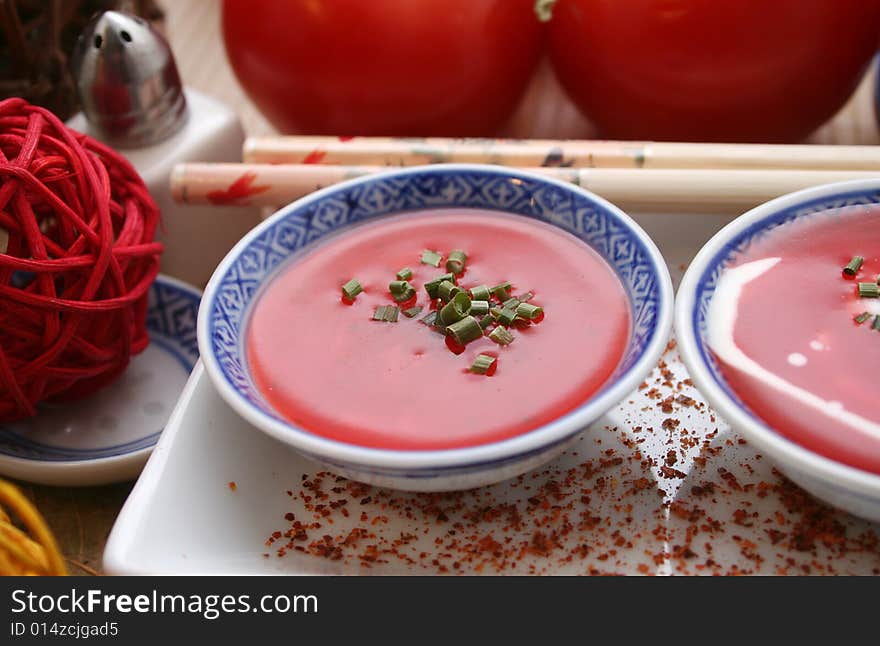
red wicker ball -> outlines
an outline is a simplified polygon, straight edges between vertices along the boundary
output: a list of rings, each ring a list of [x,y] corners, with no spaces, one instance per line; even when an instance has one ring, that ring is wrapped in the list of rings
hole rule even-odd
[[[35,415],[38,403],[68,401],[87,396],[122,374],[132,357],[149,345],[145,324],[148,289],[157,274],[161,244],[153,240],[159,220],[159,210],[136,171],[123,157],[97,141],[69,129],[49,111],[16,98],[0,101],[0,422]]]

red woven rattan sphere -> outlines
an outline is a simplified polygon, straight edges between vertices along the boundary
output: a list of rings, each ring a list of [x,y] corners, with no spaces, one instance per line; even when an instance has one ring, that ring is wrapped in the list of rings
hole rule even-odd
[[[16,98],[0,101],[0,353],[0,421],[35,415],[37,403],[82,398],[113,380],[148,343],[145,323],[147,290],[157,274],[161,245],[153,240],[158,221],[158,209],[136,171],[123,157],[91,138],[66,128],[51,112]]]

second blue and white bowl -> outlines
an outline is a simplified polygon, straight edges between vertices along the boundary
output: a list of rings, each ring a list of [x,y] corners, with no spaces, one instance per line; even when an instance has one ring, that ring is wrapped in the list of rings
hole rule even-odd
[[[752,413],[725,381],[707,345],[708,314],[709,306],[720,275],[741,249],[776,226],[822,211],[850,206],[880,203],[880,179],[831,184],[804,190],[772,200],[744,214],[719,231],[701,250],[690,265],[679,287],[675,311],[675,328],[680,354],[694,382],[706,399],[731,426],[776,463],[789,478],[817,497],[835,506],[867,519],[880,521],[880,476],[839,463],[811,451],[782,436]]]

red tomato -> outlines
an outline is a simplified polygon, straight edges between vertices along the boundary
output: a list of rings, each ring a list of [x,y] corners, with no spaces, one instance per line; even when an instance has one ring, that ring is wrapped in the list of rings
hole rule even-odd
[[[550,28],[550,55],[559,80],[586,116],[608,137],[634,139],[783,142],[800,140],[833,115],[852,93],[877,47],[880,34],[880,0],[557,0]]]
[[[542,53],[544,29],[534,16],[532,0],[224,0],[222,24],[227,53],[240,83],[269,120],[282,131],[310,134],[437,136],[476,136],[493,134],[513,112]]]

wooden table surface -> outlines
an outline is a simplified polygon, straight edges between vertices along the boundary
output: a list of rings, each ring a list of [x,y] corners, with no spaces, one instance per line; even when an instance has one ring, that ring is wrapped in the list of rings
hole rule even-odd
[[[219,0],[167,0],[161,3],[167,13],[164,28],[173,48],[184,83],[213,96],[238,110],[248,134],[269,134],[275,131],[248,100],[237,83],[226,61],[219,26]],[[54,530],[74,574],[100,573],[103,548],[112,525],[131,488],[133,483],[75,489],[34,486],[21,483],[22,488],[35,502]],[[515,116],[502,134],[511,137],[564,138],[589,138],[595,133],[565,97],[545,65],[536,76]],[[878,144],[880,137],[872,105],[873,84],[870,73],[848,104],[827,124],[818,130],[808,141],[827,144]]]

